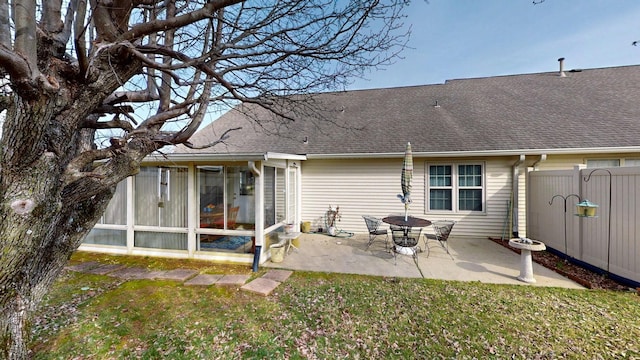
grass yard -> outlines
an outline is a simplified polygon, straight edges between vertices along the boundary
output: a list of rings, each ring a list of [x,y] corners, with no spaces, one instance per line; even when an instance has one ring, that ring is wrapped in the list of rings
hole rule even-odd
[[[224,286],[192,287],[169,281],[137,280],[124,281],[110,277],[68,272],[59,280],[34,321],[31,347],[35,359],[261,359],[317,359],[350,358],[370,359],[441,358],[538,358],[542,359],[575,358],[640,358],[640,297],[634,292],[583,290],[438,281],[425,279],[397,279],[351,275],[296,272],[267,298]],[[123,263],[132,266],[147,266],[155,269],[194,268],[210,274],[243,273],[260,276],[267,270],[253,274],[248,266],[221,265],[195,261],[82,254],[74,255],[72,262],[93,260]]]

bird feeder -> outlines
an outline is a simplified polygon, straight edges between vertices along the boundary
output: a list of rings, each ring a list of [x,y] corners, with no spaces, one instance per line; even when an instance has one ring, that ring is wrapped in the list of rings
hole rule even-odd
[[[589,201],[589,200],[586,199],[576,205],[577,207],[577,214],[575,215],[582,217],[595,217],[596,215],[596,210],[600,206],[596,204]]]

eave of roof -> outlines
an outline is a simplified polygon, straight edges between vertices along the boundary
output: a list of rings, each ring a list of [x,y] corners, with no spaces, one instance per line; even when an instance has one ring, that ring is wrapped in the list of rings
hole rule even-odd
[[[443,152],[412,152],[413,158],[430,158],[475,157],[492,157],[509,156],[528,155],[532,156],[545,154],[550,155],[592,154],[636,153],[640,152],[640,147],[632,147],[587,148],[548,149],[524,149],[502,150],[480,151],[465,151]],[[404,152],[397,152],[393,153],[356,153],[334,154],[307,154],[307,159],[349,159],[360,158],[364,159],[379,158],[399,158],[404,157]]]
[[[145,158],[144,163],[187,162],[219,162],[242,161],[257,161],[280,160],[304,160],[308,159],[305,155],[289,154],[270,152],[265,153],[222,153],[214,154],[187,153],[156,155],[150,155]]]

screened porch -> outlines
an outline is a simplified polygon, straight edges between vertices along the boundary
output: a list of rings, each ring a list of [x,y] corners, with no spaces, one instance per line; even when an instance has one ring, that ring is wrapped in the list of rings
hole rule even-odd
[[[285,223],[299,226],[300,182],[299,159],[276,158],[271,160],[253,161],[196,162],[181,164],[175,161],[170,165],[166,163],[151,163],[143,166],[138,174],[121,182],[101,219],[85,239],[79,250],[140,255],[207,259],[243,263],[263,263],[270,254],[260,251],[278,240],[278,233],[283,232]]]

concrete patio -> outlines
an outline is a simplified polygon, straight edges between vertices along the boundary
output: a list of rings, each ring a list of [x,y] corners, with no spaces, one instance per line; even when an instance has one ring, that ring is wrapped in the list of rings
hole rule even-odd
[[[450,257],[437,242],[429,241],[430,250],[429,258],[426,251],[418,254],[418,269],[411,256],[398,254],[395,266],[393,254],[385,250],[384,242],[381,237],[367,250],[368,234],[357,234],[351,237],[334,237],[323,234],[302,234],[299,239],[299,248],[291,250],[280,263],[266,262],[263,267],[308,271],[328,272],[396,277],[426,278],[446,280],[469,281],[488,283],[573,288],[583,288],[582,286],[534,262],[533,269],[536,283],[530,284],[516,279],[520,272],[520,255],[487,239],[459,238],[451,237],[449,243]],[[422,238],[419,245],[424,248]]]

